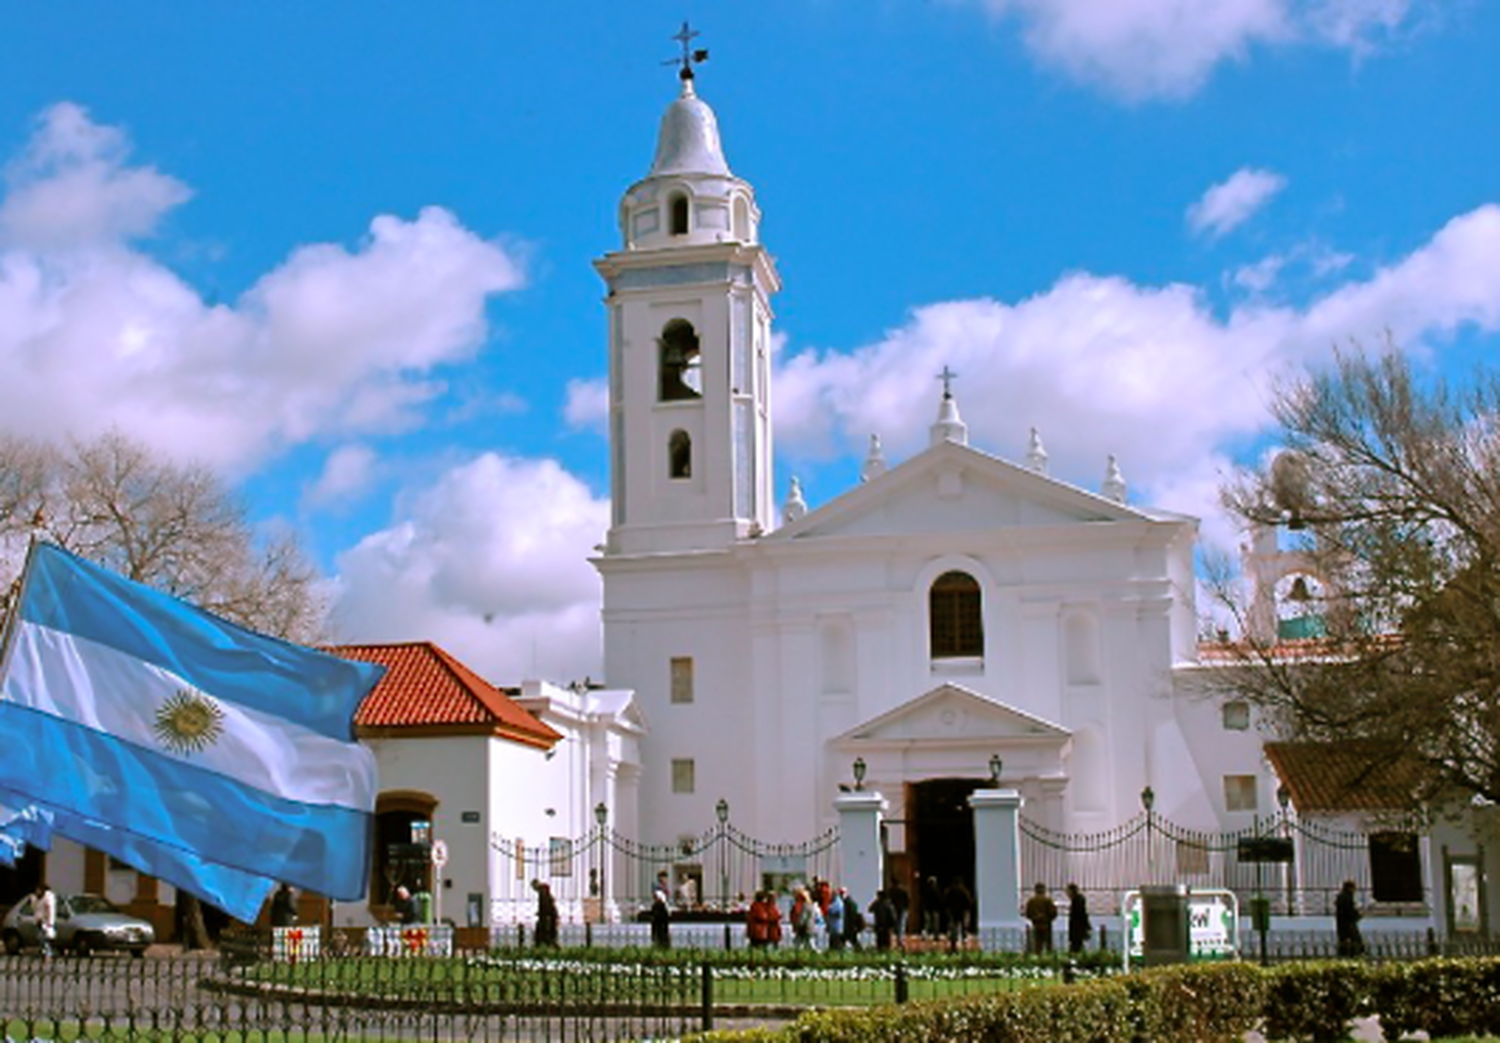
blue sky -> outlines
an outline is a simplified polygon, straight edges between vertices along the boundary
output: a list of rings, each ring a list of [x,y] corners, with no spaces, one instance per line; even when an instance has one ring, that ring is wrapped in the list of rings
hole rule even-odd
[[[258,520],[295,526],[330,579],[342,639],[436,639],[498,681],[598,675],[598,582],[585,559],[607,524],[606,446],[599,426],[605,359],[601,286],[589,262],[616,246],[615,205],[651,162],[658,117],[676,93],[670,35],[688,17],[711,52],[697,89],[716,110],[731,167],[754,185],[786,289],[777,297],[777,489],[797,474],[814,508],[852,486],[869,433],[898,461],[922,447],[946,363],[976,446],[1018,460],[1037,426],[1059,477],[1095,489],[1115,453],[1136,501],[1201,515],[1209,542],[1235,543],[1214,502],[1225,468],[1265,446],[1265,406],[1273,380],[1326,360],[1334,343],[1396,341],[1439,370],[1486,361],[1500,329],[1499,5],[1463,0],[773,0],[758,3],[411,4],[331,1],[314,4],[83,3],[8,7],[0,43],[0,425],[53,440],[120,428],[174,458],[210,462],[242,491]]]

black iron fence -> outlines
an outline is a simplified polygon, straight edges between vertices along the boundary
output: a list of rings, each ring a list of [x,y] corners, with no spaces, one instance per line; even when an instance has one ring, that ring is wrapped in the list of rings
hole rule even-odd
[[[765,953],[746,959],[716,959],[704,952],[661,953],[520,949],[432,957],[414,947],[371,957],[371,944],[331,936],[318,949],[290,948],[268,932],[242,931],[229,936],[219,954],[151,955],[143,959],[21,956],[0,958],[0,1025],[11,1039],[82,1039],[279,1038],[285,1040],[632,1040],[674,1038],[707,1028],[781,1022],[814,1007],[861,1006],[989,992],[1050,978],[1068,980],[1091,971],[1058,959],[1040,964],[972,955],[908,960],[898,955]],[[1096,959],[1092,973],[1108,973],[1112,966]],[[352,955],[333,956],[334,947],[347,943]]]
[[[504,949],[437,956],[344,935],[329,936],[314,954],[288,947],[267,931],[231,934],[219,953],[82,958],[0,957],[0,1026],[10,1039],[83,1039],[279,1038],[290,1043],[315,1040],[630,1040],[676,1038],[701,1029],[782,1021],[813,1007],[861,1006],[966,995],[1119,972],[1121,963],[1106,951],[1032,959],[972,951],[949,955],[760,953],[742,959],[705,951],[645,954],[639,951]],[[1367,960],[1411,960],[1456,950],[1432,933],[1366,936]],[[1269,961],[1334,957],[1333,940],[1327,933],[1274,932],[1267,954]]]
[[[714,827],[671,844],[646,844],[602,825],[577,838],[554,838],[545,845],[528,845],[496,837],[491,840],[498,882],[485,923],[512,924],[529,922],[534,916],[536,896],[530,885],[535,880],[548,883],[564,922],[599,924],[634,920],[647,914],[658,873],[666,872],[673,910],[687,923],[692,916],[741,917],[755,892],[766,888],[786,895],[794,884],[833,876],[837,866],[839,836],[835,828],[801,843],[766,843],[739,830],[727,819]]]
[[[1362,902],[1378,901],[1393,915],[1426,915],[1431,907],[1420,822],[1395,822],[1366,831],[1341,830],[1317,821],[1304,821],[1287,812],[1262,818],[1240,831],[1212,832],[1188,829],[1148,810],[1117,827],[1093,833],[1058,833],[1023,816],[1019,824],[1023,882],[1041,881],[1053,886],[1075,881],[1083,892],[1093,913],[1118,914],[1121,895],[1143,884],[1184,884],[1196,889],[1224,889],[1235,893],[1243,911],[1253,896],[1268,900],[1271,915],[1332,917],[1335,898],[1345,881],[1354,881]]]
[[[682,966],[560,966],[551,961],[357,957],[299,962],[232,962],[200,957],[93,959],[22,957],[0,958],[0,1019],[8,1039],[90,1038],[175,1039],[186,1037],[375,1040],[629,1040],[674,1038],[712,1023],[712,1004],[704,1005],[704,978],[697,968]]]

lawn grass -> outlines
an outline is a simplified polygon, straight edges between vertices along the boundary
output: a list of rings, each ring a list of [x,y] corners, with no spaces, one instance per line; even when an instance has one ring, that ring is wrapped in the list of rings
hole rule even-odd
[[[504,951],[466,958],[405,960],[379,959],[325,960],[302,964],[262,964],[242,972],[245,980],[275,987],[358,994],[388,1000],[408,999],[416,1003],[453,1000],[479,1005],[542,1003],[583,1006],[622,1003],[677,1005],[701,1003],[704,967],[710,968],[714,1006],[811,1007],[864,1006],[895,1002],[898,994],[897,974],[903,976],[908,1000],[935,999],[1003,990],[1061,979],[1061,964],[1042,965],[1008,956],[980,960],[942,956],[904,958],[880,954],[811,954],[804,952],[757,954],[601,950],[540,953],[533,949]],[[1084,968],[1084,974],[1114,970],[1112,965]]]

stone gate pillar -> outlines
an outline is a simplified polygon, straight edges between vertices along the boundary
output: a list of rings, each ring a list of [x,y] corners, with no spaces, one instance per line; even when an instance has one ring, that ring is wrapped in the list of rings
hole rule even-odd
[[[1001,928],[1025,928],[1021,912],[1021,895],[1019,840],[1019,813],[1023,800],[1017,791],[1009,789],[980,789],[970,795],[968,804],[972,807],[975,839],[975,895],[977,903],[977,922],[980,929]]]
[[[888,805],[886,799],[877,791],[856,791],[839,794],[833,805],[839,816],[839,838],[842,879],[834,880],[834,885],[847,887],[850,894],[863,908],[867,908],[878,890],[884,886],[883,855],[880,833],[882,816]]]

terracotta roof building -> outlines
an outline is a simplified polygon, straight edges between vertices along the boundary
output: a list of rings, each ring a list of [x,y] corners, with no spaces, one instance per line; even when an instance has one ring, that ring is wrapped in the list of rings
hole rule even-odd
[[[429,641],[386,644],[333,646],[329,651],[345,658],[384,665],[388,672],[359,708],[355,718],[356,733],[361,739],[453,735],[491,735],[546,749],[561,739],[561,734],[534,716],[445,650]]]

